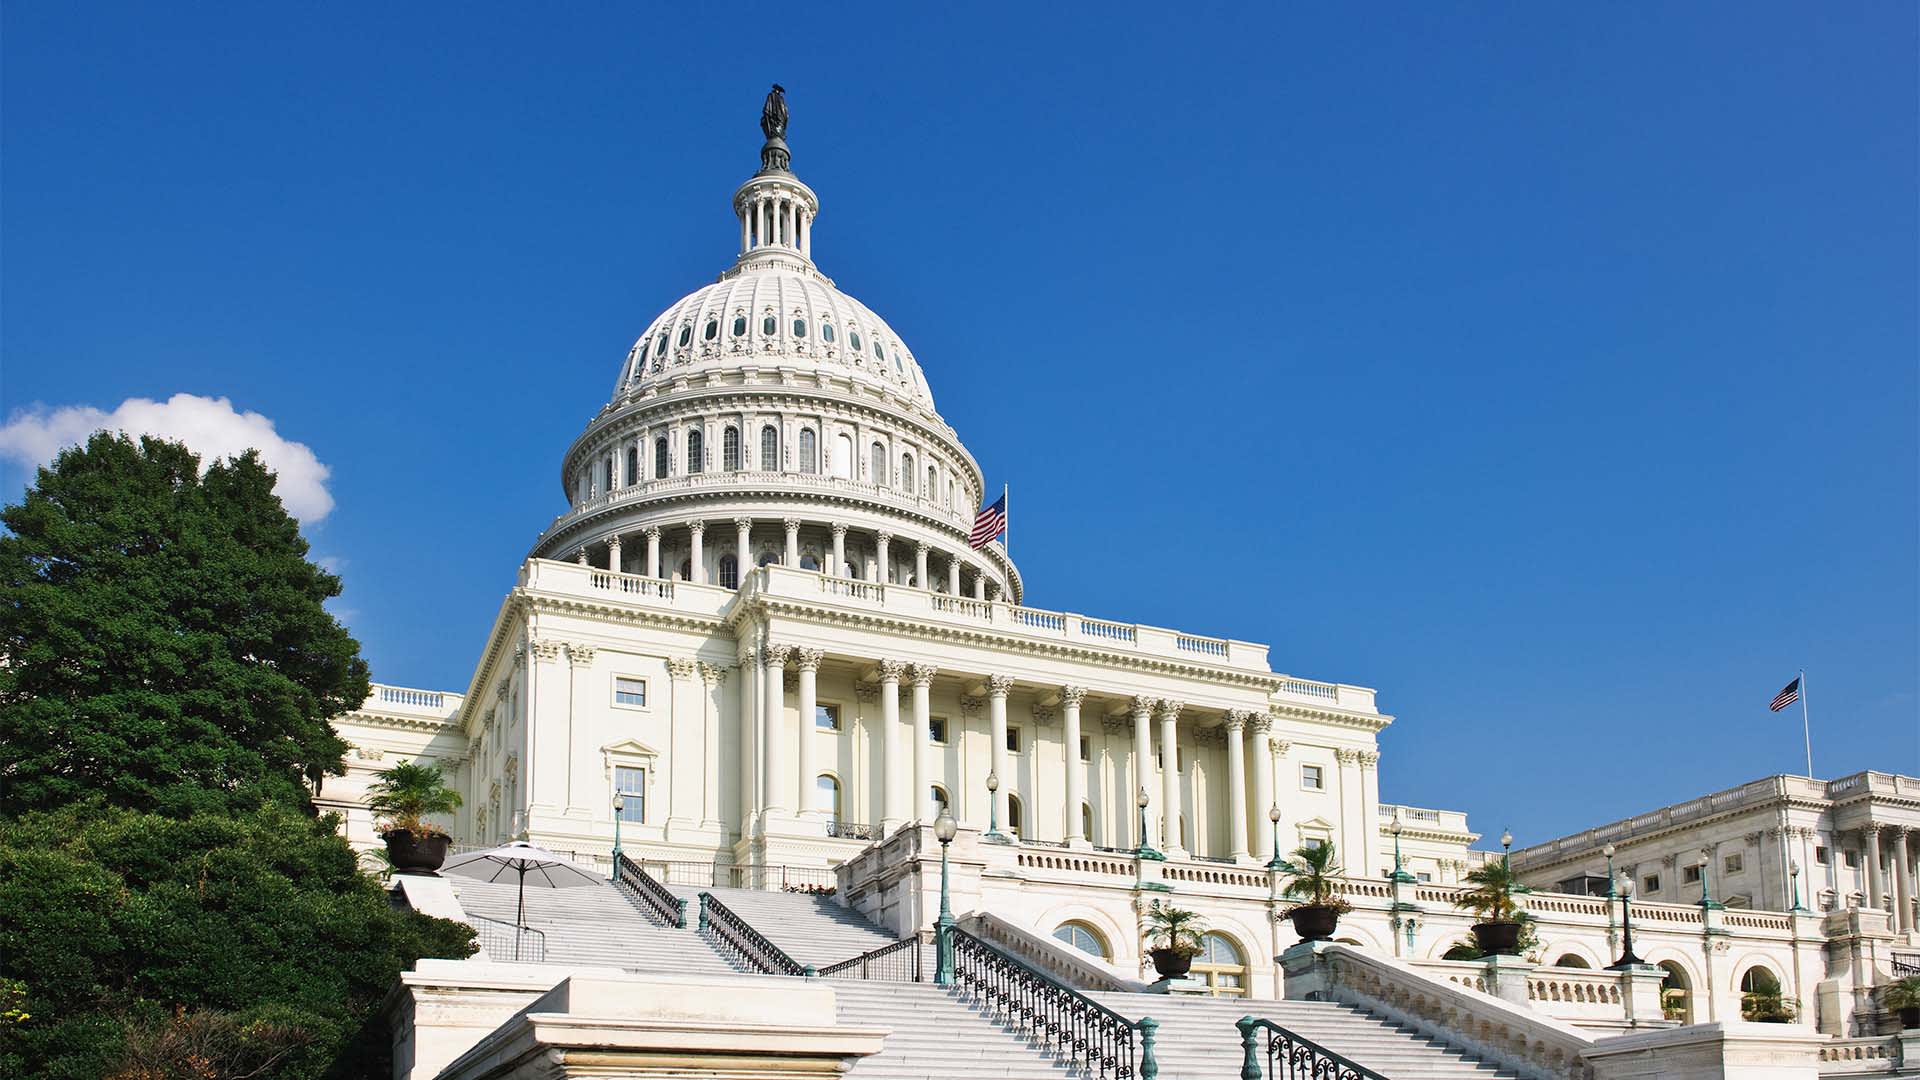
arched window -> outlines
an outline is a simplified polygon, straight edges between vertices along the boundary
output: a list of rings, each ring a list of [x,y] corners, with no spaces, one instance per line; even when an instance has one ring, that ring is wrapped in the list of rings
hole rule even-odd
[[[742,468],[741,451],[741,440],[738,428],[733,426],[729,426],[724,429],[723,436],[723,468],[727,471],[738,471]]]
[[[762,427],[760,443],[760,458],[758,464],[760,471],[778,471],[780,467],[780,442],[778,428],[769,424]]]
[[[910,496],[915,493],[916,479],[915,474],[914,461],[911,454],[903,454],[901,476],[904,492]]]
[[[870,469],[869,482],[883,487],[888,485],[889,477],[889,472],[885,447],[880,442],[874,442],[870,448]]]
[[[1661,1004],[1664,1018],[1685,1023],[1691,1022],[1690,982],[1683,968],[1675,961],[1662,961],[1657,965],[1666,972],[1661,985]]]
[[[1094,824],[1093,811],[1090,804],[1083,801],[1080,808],[1081,826],[1082,837],[1091,841],[1094,836]]]
[[[1767,1019],[1779,1015],[1786,1006],[1781,999],[1781,985],[1777,976],[1765,967],[1756,965],[1746,970],[1740,981],[1742,1019],[1751,1020]]]
[[[691,581],[691,563],[689,559],[682,559],[676,580],[683,581]]]
[[[687,473],[692,474],[698,474],[704,472],[704,457],[703,434],[700,430],[695,429],[688,432],[687,441]]]
[[[732,553],[721,556],[719,567],[719,584],[725,588],[739,588],[739,578],[738,561]]]
[[[765,566],[780,562],[780,555],[772,551],[768,551],[763,553],[758,557],[756,565],[761,566]]]
[[[1591,965],[1586,959],[1576,954],[1566,953],[1555,960],[1552,966],[1563,968],[1582,969],[1590,969]]]
[[[1097,930],[1087,924],[1075,921],[1064,923],[1054,931],[1052,936],[1083,952],[1098,958],[1106,959],[1110,956],[1106,943]]]
[[[654,445],[654,474],[656,479],[662,479],[668,476],[669,468],[669,446],[666,438],[662,436],[656,438]]]
[[[837,823],[841,820],[841,798],[840,785],[834,777],[824,774],[817,777],[814,798],[814,809],[819,812],[828,816],[830,820]]]
[[[938,498],[938,477],[936,467],[931,464],[927,466],[925,493],[927,498],[933,500]]]
[[[803,428],[799,435],[800,472],[807,474],[814,474],[818,472],[817,435],[811,428]]]
[[[639,456],[638,443],[627,448],[625,477],[628,484],[637,483],[640,475],[639,466]]]
[[[950,800],[947,792],[940,786],[936,784],[929,787],[929,811],[931,819],[937,819],[943,811],[947,811],[950,806]]]
[[[851,479],[855,460],[850,436],[844,433],[837,433],[834,438],[831,468],[834,476],[844,479]]]
[[[1194,958],[1191,970],[1194,976],[1203,980],[1210,996],[1246,996],[1247,969],[1244,956],[1235,943],[1223,933],[1210,932],[1203,935],[1201,942],[1202,952]]]
[[[1023,817],[1021,801],[1018,796],[1008,793],[1008,814],[1007,829],[1010,834],[1018,837],[1021,833]]]
[[[820,570],[820,564],[818,558],[810,552],[802,555],[800,565],[802,569],[816,571]]]

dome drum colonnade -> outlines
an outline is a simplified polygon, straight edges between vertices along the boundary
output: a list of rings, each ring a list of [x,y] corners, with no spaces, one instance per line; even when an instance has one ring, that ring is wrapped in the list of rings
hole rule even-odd
[[[1116,765],[1148,803],[1144,817],[1130,811],[1116,835],[1136,848],[1159,846],[1179,858],[1189,854],[1177,823],[1207,817],[1205,807],[1191,805],[1183,787],[1184,746],[1225,745],[1227,784],[1213,795],[1225,803],[1226,848],[1212,857],[1238,862],[1264,863],[1273,849],[1276,824],[1264,812],[1249,814],[1249,808],[1275,805],[1274,776],[1287,744],[1272,737],[1276,717],[1253,709],[1190,711],[1179,701],[1142,695],[1094,694],[1085,686],[1037,684],[1005,674],[944,671],[935,665],[894,659],[874,659],[774,641],[758,633],[740,652],[741,671],[754,682],[741,693],[741,730],[753,732],[757,759],[743,792],[742,821],[754,821],[763,836],[797,822],[826,823],[832,811],[806,803],[823,771],[812,719],[817,711],[819,673],[828,659],[852,667],[862,701],[878,701],[878,839],[916,821],[927,823],[934,788],[953,792],[956,781],[936,764],[939,745],[932,736],[932,686],[943,675],[959,684],[963,712],[986,711],[990,775],[1000,778],[987,821],[1009,828],[1009,799],[1018,795],[1018,771],[1010,768],[1008,701],[1016,688],[1034,697],[1036,723],[1060,719],[1062,758],[1060,836],[1065,847],[1092,847],[1082,819],[1089,765],[1078,753],[1088,711],[1114,729],[1132,729],[1130,753]],[[1374,752],[1355,751],[1350,764],[1370,768],[1378,759]],[[908,708],[901,709],[901,690],[910,690]],[[1202,728],[1201,716],[1219,723]],[[790,664],[798,677],[785,679]]]

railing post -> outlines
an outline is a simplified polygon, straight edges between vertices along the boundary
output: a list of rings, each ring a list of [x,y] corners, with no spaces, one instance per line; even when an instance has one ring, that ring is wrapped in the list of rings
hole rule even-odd
[[[1149,1017],[1143,1017],[1135,1024],[1142,1034],[1139,1073],[1142,1080],[1156,1080],[1158,1073],[1158,1066],[1155,1050],[1158,1022]]]
[[[676,922],[676,928],[683,929],[687,928],[687,912],[689,901],[683,897],[678,899],[678,916]]]
[[[703,933],[709,929],[709,916],[707,904],[708,894],[703,892],[699,895],[700,903],[697,930]]]
[[[1248,1015],[1235,1022],[1241,1034],[1243,1053],[1243,1061],[1240,1073],[1241,1080],[1262,1080],[1263,1074],[1257,1056],[1256,1018]]]

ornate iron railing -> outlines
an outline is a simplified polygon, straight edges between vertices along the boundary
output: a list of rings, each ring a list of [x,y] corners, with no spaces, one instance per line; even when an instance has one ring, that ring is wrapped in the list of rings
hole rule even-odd
[[[839,838],[871,841],[876,838],[876,829],[873,825],[834,820],[826,823],[826,835],[831,838]]]
[[[684,929],[686,925],[686,900],[676,896],[643,869],[621,854],[615,857],[615,880],[629,889],[646,911],[667,926]]]
[[[1159,1069],[1154,1054],[1154,1034],[1158,1023],[1149,1017],[1133,1022],[1038,969],[955,926],[951,931],[955,960],[955,985],[1003,1022],[1012,1025],[1051,1048],[1057,1055],[1099,1077],[1155,1079]],[[1140,1035],[1136,1060],[1136,1032]]]
[[[709,892],[702,892],[698,930],[708,934],[721,953],[761,973],[787,975],[815,975],[814,968],[799,963],[766,938]]]
[[[1385,1080],[1382,1075],[1365,1068],[1268,1020],[1247,1016],[1237,1021],[1243,1050],[1242,1080]],[[1262,1028],[1266,1033],[1265,1055],[1260,1054],[1259,1033]],[[1263,1073],[1261,1063],[1263,1055],[1267,1067]]]
[[[875,981],[916,982],[923,981],[922,963],[923,939],[917,934],[843,961],[818,969],[817,974],[822,977]]]
[[[1910,953],[1892,952],[1891,957],[1891,968],[1894,975],[1899,978],[1920,976],[1920,953]]]
[[[547,955],[544,931],[468,913],[467,918],[474,927],[480,947],[494,960],[533,963],[544,963]]]

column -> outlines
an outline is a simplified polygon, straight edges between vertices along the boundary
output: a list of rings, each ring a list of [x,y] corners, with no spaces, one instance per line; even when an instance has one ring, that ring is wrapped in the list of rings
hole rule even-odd
[[[801,254],[810,257],[810,231],[811,215],[803,212],[800,219]]]
[[[1136,848],[1150,848],[1155,813],[1154,800],[1150,779],[1153,760],[1150,723],[1155,700],[1144,695],[1132,698],[1131,713],[1134,729],[1134,783],[1125,800],[1133,830],[1145,830],[1138,833]],[[1143,826],[1138,800],[1144,794],[1149,801],[1144,812],[1145,821]]]
[[[720,799],[721,782],[720,745],[721,726],[715,715],[719,706],[715,693],[724,686],[727,669],[702,661],[698,666],[705,690],[700,721],[703,765],[702,828],[715,829],[725,827],[721,816]]]
[[[924,542],[917,542],[915,546],[915,573],[914,584],[920,588],[930,589],[931,585],[928,575],[928,563],[929,545]]]
[[[762,652],[764,717],[762,728],[762,773],[767,787],[765,807],[768,816],[784,814],[794,806],[790,785],[791,776],[784,758],[787,741],[784,720],[784,669],[786,661],[792,650],[791,646],[769,644]]]
[[[912,683],[912,727],[910,736],[913,760],[913,789],[911,793],[911,819],[931,822],[932,806],[930,792],[933,777],[932,748],[930,740],[930,685],[938,669],[932,665],[914,664],[909,672]]]
[[[1181,703],[1169,699],[1159,702],[1159,717],[1161,725],[1163,805],[1161,814],[1164,851],[1185,854],[1185,845],[1180,834],[1179,822],[1181,809],[1180,777],[1177,731],[1177,719],[1182,707]]]
[[[1270,808],[1275,805],[1274,778],[1274,764],[1270,741],[1272,715],[1256,715],[1250,722],[1248,754],[1252,768],[1254,785],[1255,839],[1255,850],[1251,853],[1257,861],[1264,863],[1273,856],[1275,823],[1269,817]]]
[[[889,554],[889,547],[892,537],[891,533],[882,531],[876,534],[877,555],[873,581],[880,583],[887,583],[890,577]]]
[[[750,220],[747,212],[741,212],[740,217],[741,229],[740,250],[743,255],[750,249]]]
[[[998,778],[999,788],[993,794],[993,812],[1002,831],[1008,832],[1008,798],[1013,779],[1006,766],[1007,736],[1006,701],[1013,682],[1011,676],[991,675],[987,680],[989,695],[990,758],[992,774]]]
[[[646,571],[649,576],[657,579],[661,577],[661,529],[657,526],[650,526],[644,531],[647,543],[646,566]]]
[[[1226,737],[1230,855],[1236,862],[1248,857],[1248,834],[1246,816],[1246,765],[1244,731],[1246,723],[1256,715],[1248,710],[1233,710],[1228,712],[1224,727]]]
[[[1896,880],[1894,892],[1895,900],[1899,910],[1895,925],[1899,931],[1905,932],[1915,930],[1913,880],[1909,849],[1909,839],[1913,832],[1911,828],[1897,827],[1893,831],[1895,845],[1894,854]]]
[[[818,817],[818,809],[814,804],[817,773],[815,746],[817,739],[815,720],[817,696],[817,672],[825,654],[821,649],[797,648],[793,655],[798,668],[797,692],[798,732],[798,792],[795,811],[810,817]]]
[[[961,583],[962,561],[956,556],[950,556],[949,563],[949,585],[948,592],[952,595],[957,596],[961,594]]]
[[[588,550],[584,543],[578,550],[576,556],[577,565],[588,566]]]
[[[744,588],[748,577],[749,570],[752,566],[751,551],[751,535],[752,519],[743,517],[733,520],[736,527],[736,555],[737,587]]]
[[[689,580],[695,584],[706,584],[706,579],[704,566],[703,539],[705,526],[703,522],[695,522],[690,525],[690,561]]]
[[[846,576],[845,539],[848,528],[847,524],[835,522],[831,527],[832,537],[832,552],[833,562],[828,572],[834,576]]]
[[[975,600],[984,602],[987,598],[986,585],[986,579],[983,573],[976,572],[973,590],[973,596]]]
[[[793,568],[799,568],[799,546],[798,533],[801,522],[797,519],[788,518],[783,521],[785,529],[785,554],[784,565]]]
[[[882,835],[890,834],[908,819],[906,794],[900,773],[902,732],[899,714],[899,683],[906,666],[904,662],[895,660],[882,660],[879,665],[881,690],[882,770],[882,817],[880,823]]]
[[[1880,825],[1869,823],[1864,829],[1866,846],[1868,906],[1881,910],[1887,910],[1882,874],[1880,868]]]
[[[608,568],[610,572],[617,573],[622,572],[622,540],[619,534],[615,533],[608,539]]]
[[[761,713],[759,698],[761,682],[760,651],[749,644],[738,652],[741,685],[739,693],[740,723],[738,760],[739,770],[739,792],[741,803],[739,826],[742,837],[746,836],[753,825],[760,806],[760,790],[756,769],[759,758],[758,730]]]
[[[1085,766],[1080,757],[1081,727],[1081,706],[1087,692],[1085,688],[1076,686],[1063,686],[1060,692],[1064,725],[1065,791],[1065,828],[1063,834],[1070,847],[1086,842],[1090,839],[1083,835],[1081,807],[1085,799]]]

